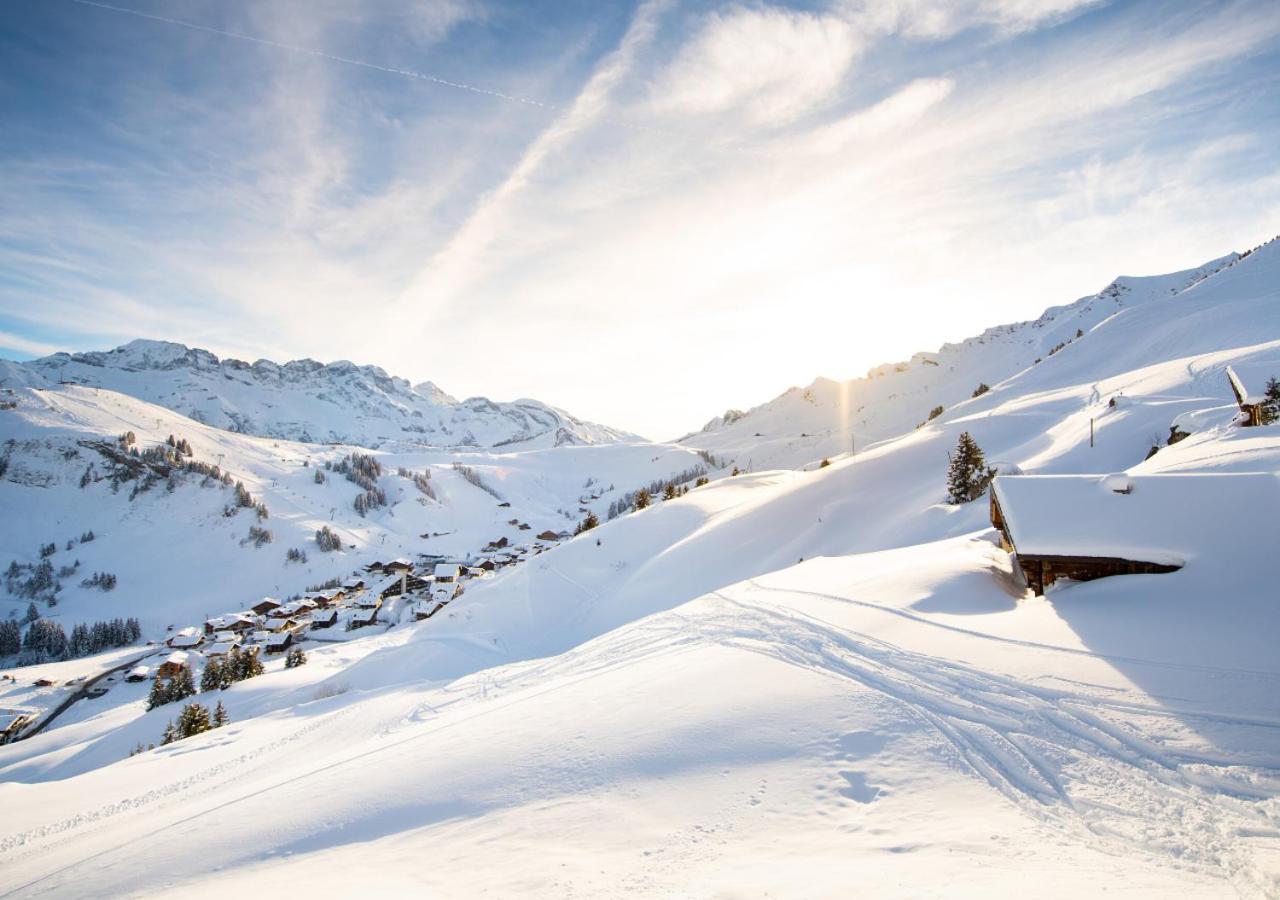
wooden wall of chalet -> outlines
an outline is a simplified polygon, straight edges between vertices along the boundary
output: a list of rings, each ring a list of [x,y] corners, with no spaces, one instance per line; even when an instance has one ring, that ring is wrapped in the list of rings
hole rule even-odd
[[[1110,576],[1133,574],[1161,574],[1177,571],[1180,566],[1114,558],[1034,555],[1018,554],[1018,560],[1029,586],[1036,595],[1043,595],[1045,589],[1059,579],[1068,578],[1078,581],[1087,581]]]

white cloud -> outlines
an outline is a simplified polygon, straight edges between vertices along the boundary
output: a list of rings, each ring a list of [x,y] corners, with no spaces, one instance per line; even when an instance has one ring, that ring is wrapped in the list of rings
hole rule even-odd
[[[972,28],[992,27],[1006,34],[1015,34],[1063,21],[1101,4],[1106,0],[843,0],[838,6],[848,18],[869,33],[901,33],[910,37],[929,40],[947,38]]]
[[[851,68],[862,46],[853,26],[840,18],[768,7],[738,8],[711,14],[696,37],[686,44],[663,74],[653,83],[651,109],[660,114],[697,115],[739,112],[748,120],[760,125],[777,125],[792,121],[830,100]]]

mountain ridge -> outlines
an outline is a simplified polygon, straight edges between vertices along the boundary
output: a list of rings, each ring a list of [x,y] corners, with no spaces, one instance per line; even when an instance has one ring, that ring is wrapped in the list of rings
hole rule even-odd
[[[582,420],[561,409],[531,398],[498,403],[482,396],[458,400],[428,380],[415,385],[374,365],[361,365],[345,360],[323,363],[307,357],[280,363],[265,359],[248,362],[177,342],[137,339],[108,351],[62,352],[24,362],[0,360],[0,372],[9,382],[37,388],[65,381],[112,390],[163,406],[206,424],[243,434],[316,443],[344,443],[376,448],[397,443],[433,447],[556,446],[564,444],[592,444],[636,439],[625,431]]]

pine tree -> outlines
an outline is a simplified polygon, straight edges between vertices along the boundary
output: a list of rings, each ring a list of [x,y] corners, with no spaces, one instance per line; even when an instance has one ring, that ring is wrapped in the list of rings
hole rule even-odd
[[[985,493],[987,487],[996,474],[996,470],[986,465],[983,452],[968,432],[961,432],[955,453],[951,456],[947,477],[948,503],[959,504],[971,501]]]
[[[663,501],[674,499],[678,496],[677,492],[677,488],[674,482],[668,482],[664,488],[663,495]]]
[[[201,704],[193,702],[184,706],[177,720],[177,730],[182,738],[190,737],[207,731],[213,728],[210,717],[209,710]]]
[[[216,706],[213,714],[212,723],[212,728],[219,728],[224,726],[229,723],[230,719],[228,714],[222,702],[219,700]]]
[[[167,745],[176,742],[181,736],[177,728],[171,719],[167,724],[162,734],[161,742],[161,746]]]
[[[1280,381],[1275,377],[1271,377],[1266,384],[1262,409],[1263,424],[1269,424],[1280,420]]]
[[[169,702],[181,701],[196,694],[192,673],[189,667],[183,666],[175,676],[170,680],[169,693]]]
[[[222,681],[223,675],[222,670],[223,666],[217,659],[210,659],[203,670],[200,686],[201,692],[209,692],[218,689],[222,686]]]
[[[588,511],[586,516],[579,525],[577,529],[578,534],[597,528],[599,524],[599,520],[594,512]]]
[[[40,618],[39,612],[33,601],[29,605],[23,620],[25,624],[34,622]]]
[[[824,457],[819,464],[819,468],[825,468],[830,466],[831,464],[830,460]]]
[[[651,495],[647,489],[642,489],[636,492],[633,502],[633,511],[639,511],[649,507],[651,500]]]
[[[168,680],[157,677],[152,683],[147,702],[146,709],[149,711],[170,702],[168,686]]]
[[[293,647],[288,652],[285,662],[285,668],[294,668],[307,664],[307,658],[305,652],[299,647]]]

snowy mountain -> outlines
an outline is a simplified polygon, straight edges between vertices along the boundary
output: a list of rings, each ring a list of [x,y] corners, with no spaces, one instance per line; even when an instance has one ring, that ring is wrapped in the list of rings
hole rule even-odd
[[[136,340],[108,352],[60,353],[23,363],[0,361],[0,375],[9,385],[50,386],[64,382],[104,388],[158,404],[200,422],[237,433],[307,442],[344,443],[373,448],[396,442],[439,447],[490,447],[519,445],[526,448],[632,440],[635,436],[584,421],[533,399],[499,403],[480,397],[458,401],[428,381],[415,386],[374,366],[358,366],[346,361],[323,364],[309,358],[280,364],[265,360],[248,363],[171,342]]]
[[[992,387],[1086,339],[1092,330],[1112,317],[1153,303],[1161,307],[1210,276],[1234,264],[1241,256],[1233,253],[1191,269],[1160,276],[1117,278],[1101,291],[1064,306],[1051,307],[1035,320],[994,327],[961,342],[945,344],[935,352],[916,353],[909,361],[875,366],[865,377],[842,382],[819,378],[805,388],[793,387],[771,401],[745,412],[731,410],[709,421],[701,430],[678,439],[683,444],[707,450],[753,469],[803,467],[897,435],[925,421],[933,409],[941,405],[944,411],[970,398],[983,385]]]
[[[152,750],[175,708],[145,709],[146,684],[112,683],[105,697],[79,702],[51,729],[0,749],[0,893],[13,896],[158,895],[306,889],[315,895],[798,896],[1011,895],[1031,884],[1044,896],[1280,896],[1280,612],[1270,571],[1280,498],[1280,424],[1244,429],[1225,374],[1228,366],[1254,391],[1280,372],[1280,241],[1165,279],[1131,279],[1034,322],[998,330],[837,390],[796,391],[690,441],[754,456],[752,469],[618,518],[468,588],[443,614],[338,644],[308,642],[306,666],[269,662],[265,674],[194,699],[225,704],[231,724]],[[305,534],[357,489],[339,477],[314,485],[314,470],[347,450],[228,434],[111,391],[63,386],[5,394],[1,436],[14,438],[0,497],[11,514],[0,541],[11,553],[57,537],[56,560],[108,539],[63,549],[62,538],[84,527],[64,503],[109,508],[110,480],[68,483],[98,451],[79,442],[132,428],[151,447],[179,428],[201,461],[226,453],[285,534]],[[1036,596],[990,522],[988,502],[945,503],[947,456],[965,431],[1007,472],[1185,478],[1185,504],[1165,503],[1146,540],[1168,540],[1175,572],[1060,582]],[[508,509],[457,470],[444,450],[381,451],[385,472],[430,467],[438,498],[413,497],[413,482],[387,473],[379,482],[398,505],[334,520],[364,553],[413,551],[418,529],[457,527],[460,548],[521,506],[537,529],[576,493],[596,510],[618,489],[696,459],[690,447],[622,443],[468,455],[485,482],[514,504]],[[186,546],[149,598],[191,615],[223,590],[241,598],[262,583],[241,578],[238,560],[285,547],[240,547],[250,512],[221,516],[230,488],[185,483],[140,494],[118,528],[114,557],[137,556],[137,579]],[[124,652],[15,670],[0,704],[53,703],[60,688],[32,685],[102,671],[129,655]],[[1115,530],[1080,521],[1094,503],[1036,510],[1049,541],[1057,519],[1074,541]],[[1249,489],[1217,493],[1203,474],[1247,476]],[[1135,502],[1095,477],[1078,481],[1112,503]],[[125,576],[115,594],[69,598],[54,614],[123,595]],[[763,465],[824,456],[833,464],[807,471]],[[858,454],[841,454],[850,422],[858,426]]]

